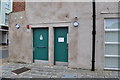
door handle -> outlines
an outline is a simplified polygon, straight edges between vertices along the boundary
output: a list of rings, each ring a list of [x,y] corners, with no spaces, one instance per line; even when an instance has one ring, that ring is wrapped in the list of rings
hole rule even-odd
[[[47,48],[44,46],[37,46],[37,48]]]

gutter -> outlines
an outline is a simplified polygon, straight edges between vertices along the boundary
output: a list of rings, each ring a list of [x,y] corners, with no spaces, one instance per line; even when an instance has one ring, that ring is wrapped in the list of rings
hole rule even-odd
[[[93,25],[92,38],[93,39],[92,42],[92,64],[91,71],[95,71],[95,47],[96,35],[96,5],[95,0],[93,0],[92,4],[93,12]]]

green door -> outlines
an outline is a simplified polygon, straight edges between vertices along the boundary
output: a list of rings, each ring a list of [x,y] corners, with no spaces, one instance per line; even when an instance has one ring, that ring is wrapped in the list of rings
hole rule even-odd
[[[42,28],[40,29],[33,29],[33,46],[34,50],[33,55],[34,60],[48,60],[48,29],[46,28]]]
[[[54,59],[55,61],[53,62],[68,62],[68,49],[67,38],[68,28],[55,28],[54,31],[55,29],[54,34],[54,51],[55,55]]]

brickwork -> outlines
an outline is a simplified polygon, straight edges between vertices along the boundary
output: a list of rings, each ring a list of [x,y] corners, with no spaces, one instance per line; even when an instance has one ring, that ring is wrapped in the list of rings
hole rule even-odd
[[[20,0],[22,1],[18,2],[14,0],[13,5],[13,12],[25,11],[25,0]]]

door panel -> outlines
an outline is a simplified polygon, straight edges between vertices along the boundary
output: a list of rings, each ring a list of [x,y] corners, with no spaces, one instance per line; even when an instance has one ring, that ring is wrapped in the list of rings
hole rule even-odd
[[[42,28],[40,29],[33,29],[33,45],[34,49],[33,56],[34,60],[48,60],[48,29],[46,28]]]
[[[61,62],[68,62],[68,49],[67,38],[68,28],[55,28],[54,31],[54,47],[55,59],[55,63],[56,61]]]

